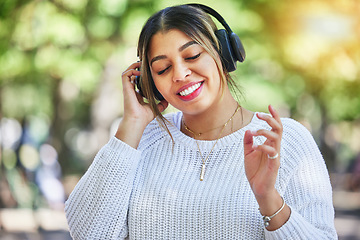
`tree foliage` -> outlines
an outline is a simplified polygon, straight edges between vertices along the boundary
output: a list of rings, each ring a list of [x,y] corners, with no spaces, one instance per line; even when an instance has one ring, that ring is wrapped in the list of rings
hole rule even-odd
[[[47,137],[34,141],[36,149],[45,142],[52,144],[59,152],[59,160],[66,174],[84,172],[93,155],[106,140],[113,121],[122,114],[120,73],[131,63],[137,60],[136,55],[137,38],[141,28],[147,18],[158,9],[169,5],[169,1],[124,0],[2,0],[0,5],[0,107],[2,118],[15,119],[19,122],[31,124],[32,116],[41,119],[48,126]],[[234,31],[239,34],[246,48],[247,60],[238,66],[235,77],[244,90],[246,102],[241,103],[254,111],[265,111],[268,104],[272,103],[281,110],[282,115],[296,118],[312,130],[332,170],[339,164],[342,168],[360,151],[359,146],[346,139],[353,139],[353,133],[359,131],[360,103],[360,83],[359,10],[360,4],[355,1],[291,1],[243,1],[227,0],[223,1],[200,1],[215,8],[222,14]],[[185,1],[172,1],[171,5],[181,3]],[[345,134],[343,128],[354,129]]]

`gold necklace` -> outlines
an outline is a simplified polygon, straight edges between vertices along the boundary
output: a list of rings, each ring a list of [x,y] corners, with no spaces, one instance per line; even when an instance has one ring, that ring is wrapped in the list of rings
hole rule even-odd
[[[232,120],[235,115],[239,110],[241,105],[237,104],[237,107],[234,113],[233,114],[223,126],[211,150],[205,159],[203,158],[196,136],[199,136],[203,133],[196,133],[187,127],[187,126],[183,120],[183,122],[185,129],[194,135],[194,138],[196,142],[198,150],[199,150],[200,156],[202,160],[202,166],[200,176],[200,181],[203,181],[205,172],[205,168],[206,162],[211,154],[216,145],[224,130],[228,123]],[[217,129],[216,128],[212,129],[207,131],[208,132],[215,129]]]

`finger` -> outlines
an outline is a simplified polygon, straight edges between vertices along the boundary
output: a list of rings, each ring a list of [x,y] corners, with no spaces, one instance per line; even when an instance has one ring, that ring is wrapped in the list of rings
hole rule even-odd
[[[132,76],[138,76],[140,75],[140,71],[139,71],[135,69],[129,69],[125,71],[122,74],[123,79],[126,78],[129,80],[130,80]]]
[[[278,151],[275,148],[268,145],[264,145],[264,144],[262,145],[254,145],[253,148],[254,150],[263,152],[265,154],[268,156],[272,157],[278,155],[278,157],[274,159],[278,159],[279,157]]]
[[[136,94],[135,88],[135,84],[131,82],[133,82],[135,81],[135,77],[140,75],[140,73],[138,70],[132,69],[127,69],[122,75],[122,79],[123,93],[125,100],[134,101],[138,98]]]
[[[245,156],[249,154],[254,151],[253,146],[253,133],[249,130],[248,129],[245,133],[243,141],[244,141],[244,154]]]
[[[280,118],[278,120],[273,117],[272,115],[261,113],[257,113],[257,117],[262,120],[266,121],[272,129],[273,131],[277,131],[281,132],[282,130],[282,124]]]
[[[268,110],[269,108],[269,111],[272,116],[276,121],[279,125],[278,128],[278,132],[279,130],[282,134],[283,129],[282,120],[281,122],[280,116],[276,110],[272,105],[269,105]]]
[[[140,71],[138,71],[138,69],[140,66],[140,62],[136,62],[132,64],[122,73],[122,80],[124,85],[128,84],[125,82],[130,82],[131,84],[134,79],[135,81],[134,76],[140,76]]]
[[[140,67],[141,63],[142,62],[136,62],[132,64],[123,72],[124,75],[124,73],[129,71],[130,70],[138,69]]]
[[[269,140],[273,141],[277,141],[275,140],[279,139],[279,134],[273,131],[266,130],[264,129],[260,129],[260,130],[253,132],[253,136],[263,136]]]
[[[268,108],[270,113],[276,121],[281,122],[280,116],[279,115],[275,108],[271,105],[269,105]]]
[[[141,62],[136,62],[132,64],[122,73],[122,81],[124,86],[126,86],[130,87],[131,86],[127,83],[131,83],[134,88],[134,86],[136,76],[140,76],[140,71],[137,70],[138,67],[139,69],[140,63]]]
[[[130,82],[134,87],[135,89],[136,77],[138,77],[134,75],[130,77]]]

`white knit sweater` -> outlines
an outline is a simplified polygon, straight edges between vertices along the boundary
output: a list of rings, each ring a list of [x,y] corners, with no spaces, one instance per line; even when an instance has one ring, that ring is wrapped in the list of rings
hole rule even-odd
[[[123,239],[127,237],[131,239],[309,239],[338,239],[334,226],[334,211],[332,203],[332,191],[327,170],[320,152],[310,133],[299,123],[290,119],[282,119],[284,129],[281,150],[281,163],[276,184],[277,189],[291,209],[290,219],[277,231],[266,231],[256,201],[245,175],[243,149],[243,137],[246,130],[270,129],[266,123],[254,116],[250,124],[231,134],[220,139],[207,161],[206,171],[204,181],[198,180],[202,163],[195,140],[182,133],[179,129],[182,113],[178,112],[165,116],[174,124],[168,126],[174,140],[160,127],[156,120],[152,121],[145,130],[137,150],[114,137],[101,149],[86,173],[81,179],[69,197],[65,208],[71,234],[74,239]],[[198,141],[202,153],[205,157],[213,147],[214,141]],[[255,143],[260,144],[265,141],[263,137],[255,137]]]

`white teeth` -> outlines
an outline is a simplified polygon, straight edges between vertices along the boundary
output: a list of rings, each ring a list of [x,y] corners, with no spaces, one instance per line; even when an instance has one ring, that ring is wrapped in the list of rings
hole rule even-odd
[[[186,96],[192,93],[196,90],[201,86],[201,83],[198,83],[184,90],[179,93],[181,96]]]

